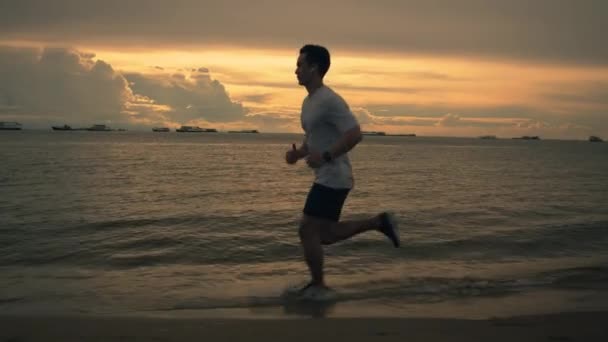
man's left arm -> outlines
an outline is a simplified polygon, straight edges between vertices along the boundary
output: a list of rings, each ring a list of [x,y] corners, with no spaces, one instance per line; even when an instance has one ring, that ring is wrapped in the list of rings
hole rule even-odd
[[[330,148],[328,152],[329,152],[332,160],[348,152],[353,148],[361,141],[363,137],[361,131],[360,126],[357,124],[355,127],[351,128],[344,132],[341,138]]]

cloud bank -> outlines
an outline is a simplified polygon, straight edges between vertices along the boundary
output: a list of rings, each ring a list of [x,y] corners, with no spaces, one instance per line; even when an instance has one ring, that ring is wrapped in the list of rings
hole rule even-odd
[[[55,48],[43,49],[0,47],[0,119],[13,120],[29,123],[35,126],[67,123],[71,125],[84,126],[101,123],[130,126],[177,125],[193,122],[213,123],[238,121],[246,118],[246,110],[239,104],[231,100],[223,85],[219,81],[212,79],[207,68],[201,67],[179,74],[123,74],[113,69],[111,65],[95,58],[93,54],[80,52],[71,49]]]

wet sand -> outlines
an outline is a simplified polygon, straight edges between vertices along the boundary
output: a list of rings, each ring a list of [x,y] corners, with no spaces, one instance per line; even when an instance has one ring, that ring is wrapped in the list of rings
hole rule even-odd
[[[431,341],[603,341],[608,341],[608,311],[568,313],[477,320],[425,318],[358,318],[256,319],[154,318],[72,316],[0,316],[0,342],[53,341],[252,341],[316,341],[320,342],[341,340],[352,341]]]

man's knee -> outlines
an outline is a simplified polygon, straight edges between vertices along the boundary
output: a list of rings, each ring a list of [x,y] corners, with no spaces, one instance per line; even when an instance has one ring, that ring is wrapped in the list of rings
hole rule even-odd
[[[305,239],[317,237],[319,238],[322,244],[331,244],[335,241],[331,227],[332,229],[333,222],[325,219],[312,217],[305,215],[303,218],[299,228],[299,234],[301,239]]]
[[[334,236],[333,229],[330,228],[332,227],[327,227],[327,229],[323,229],[320,233],[320,239],[322,244],[325,245],[330,245],[336,242],[336,237]]]
[[[305,215],[304,215],[300,224],[299,231],[300,238],[303,239],[319,236],[319,237],[323,237],[324,234],[322,233],[325,229],[327,225],[324,219],[317,218]]]
[[[299,235],[301,239],[305,239],[315,235],[316,234],[318,234],[319,230],[317,226],[315,225],[313,221],[304,217],[300,223],[299,230]]]

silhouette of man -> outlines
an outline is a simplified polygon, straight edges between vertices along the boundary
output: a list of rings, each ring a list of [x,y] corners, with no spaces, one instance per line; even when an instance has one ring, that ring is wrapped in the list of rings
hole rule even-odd
[[[286,153],[285,159],[288,164],[294,164],[300,159],[306,158],[306,164],[314,170],[315,179],[307,197],[299,230],[300,239],[306,263],[310,271],[311,281],[298,292],[303,295],[314,297],[328,290],[324,279],[323,266],[324,253],[322,245],[329,245],[367,231],[377,230],[390,239],[396,248],[400,245],[396,220],[392,213],[384,212],[364,220],[339,222],[342,207],[354,183],[351,165],[347,153],[362,140],[360,125],[341,96],[323,83],[323,79],[330,66],[330,54],[326,48],[318,45],[305,45],[300,50],[295,71],[299,84],[305,87],[308,93],[303,102],[301,112],[301,124],[306,136],[299,148],[294,144]]]

